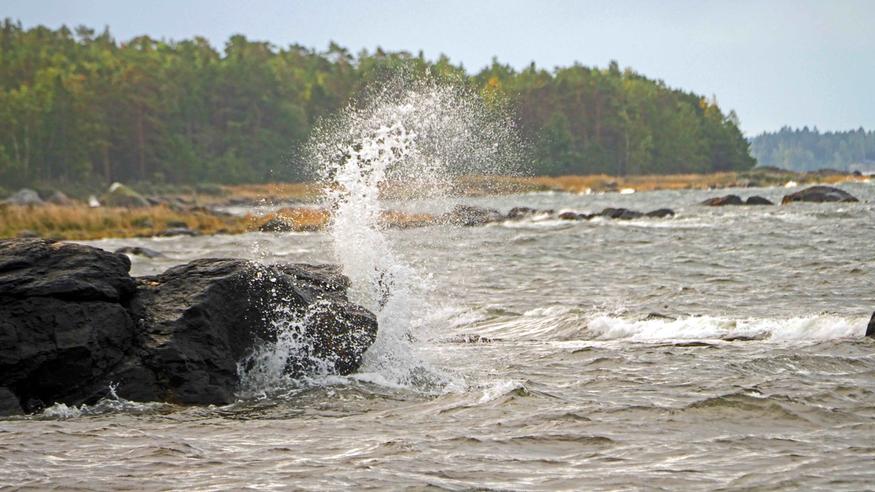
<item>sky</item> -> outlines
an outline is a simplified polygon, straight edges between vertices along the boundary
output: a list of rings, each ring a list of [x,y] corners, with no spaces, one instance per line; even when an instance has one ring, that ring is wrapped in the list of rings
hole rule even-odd
[[[662,79],[666,84],[716,98],[726,112],[733,108],[739,116],[744,134],[753,135],[787,125],[817,127],[822,130],[875,129],[875,0],[701,0],[601,1],[433,0],[305,1],[281,0],[173,0],[0,0],[0,16],[20,20],[25,27],[44,25],[51,27],[84,25],[100,30],[106,25],[119,41],[143,34],[170,40],[204,36],[219,49],[233,33],[283,46],[296,43],[324,50],[332,40],[354,52],[379,46],[391,50],[423,51],[430,60],[444,53],[472,73],[489,64],[493,57],[520,69],[533,62],[547,69],[579,63],[604,68],[612,59],[651,78]]]

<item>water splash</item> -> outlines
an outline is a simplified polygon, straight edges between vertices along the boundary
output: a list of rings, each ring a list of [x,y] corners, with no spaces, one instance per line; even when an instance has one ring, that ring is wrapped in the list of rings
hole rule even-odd
[[[312,160],[325,185],[326,204],[332,213],[329,228],[336,258],[351,281],[350,298],[377,313],[379,326],[377,341],[366,354],[363,371],[376,373],[392,383],[428,389],[452,384],[452,377],[432,363],[422,344],[432,336],[436,327],[430,324],[428,314],[432,309],[428,302],[430,279],[404,262],[387,237],[381,217],[385,210],[382,197],[385,191],[401,189],[407,197],[449,197],[454,178],[461,175],[506,172],[518,165],[521,147],[511,118],[499,107],[490,106],[475,94],[458,86],[439,84],[431,80],[400,77],[369,93],[363,101],[353,103],[337,116],[319,125],[311,141]]]

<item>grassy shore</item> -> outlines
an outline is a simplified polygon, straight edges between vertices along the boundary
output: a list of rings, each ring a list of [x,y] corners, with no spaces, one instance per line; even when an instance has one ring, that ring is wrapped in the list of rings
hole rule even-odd
[[[319,186],[313,183],[276,183],[256,185],[217,186],[209,193],[181,189],[168,191],[164,197],[193,205],[182,207],[163,205],[140,208],[89,207],[83,204],[26,206],[0,205],[0,238],[33,235],[48,238],[82,240],[112,237],[145,237],[159,235],[170,229],[183,227],[201,234],[235,234],[261,230],[268,223],[279,224],[282,230],[309,231],[325,228],[329,218],[326,210],[317,208],[314,204],[319,195]],[[547,191],[578,193],[619,191],[629,188],[639,192],[666,189],[712,189],[755,186],[782,186],[791,180],[801,185],[819,183],[831,184],[867,178],[838,173],[799,173],[775,170],[753,170],[742,173],[730,173],[615,177],[604,175],[548,177],[470,176],[457,179],[450,191],[459,195],[470,196]],[[236,216],[210,211],[210,206],[234,204],[255,204],[266,201],[272,203],[296,202],[301,204],[259,216],[253,215]],[[436,217],[390,211],[382,217],[387,227],[413,227],[433,223]],[[401,198],[407,194],[402,188],[395,187],[386,194]]]

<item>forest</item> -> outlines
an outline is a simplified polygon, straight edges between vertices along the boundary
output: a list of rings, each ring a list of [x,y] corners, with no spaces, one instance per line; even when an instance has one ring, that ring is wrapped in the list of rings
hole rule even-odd
[[[354,54],[333,42],[323,51],[297,45],[282,47],[233,35],[219,51],[202,37],[177,41],[157,40],[144,35],[121,43],[106,29],[25,27],[6,18],[0,36],[0,185],[7,188],[42,183],[76,183],[145,182],[175,184],[198,183],[251,183],[306,180],[298,148],[320,118],[332,114],[375,82],[401,67],[449,83],[459,83],[483,95],[488,104],[505,104],[513,111],[526,144],[532,174],[543,175],[708,173],[749,169],[755,164],[734,112],[723,112],[714,98],[672,88],[613,62],[604,68],[576,65],[549,70],[532,64],[521,71],[496,61],[475,73],[441,55],[436,61],[408,52],[364,51]]]
[[[862,128],[850,131],[821,133],[817,128],[811,129],[807,127],[800,129],[785,127],[776,132],[766,132],[752,139],[751,150],[760,165],[777,167],[798,171],[811,171],[821,169],[832,169],[844,171],[868,171],[875,170],[875,131],[867,131]]]

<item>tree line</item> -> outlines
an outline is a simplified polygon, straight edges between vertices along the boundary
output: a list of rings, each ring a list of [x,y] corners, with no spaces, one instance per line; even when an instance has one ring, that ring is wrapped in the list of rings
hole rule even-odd
[[[875,131],[867,131],[862,128],[856,130],[821,133],[818,129],[782,127],[778,132],[766,132],[753,138],[751,142],[751,151],[761,165],[771,166],[800,171],[811,171],[821,169],[832,169],[846,171],[875,169]]]
[[[234,35],[219,52],[203,37],[171,42],[142,36],[119,43],[107,29],[99,33],[86,27],[50,29],[42,26],[24,29],[20,23],[5,19],[0,36],[0,181],[5,187],[39,183],[108,183],[114,181],[172,183],[240,183],[305,179],[305,166],[293,149],[307,138],[318,118],[333,113],[379,78],[400,68],[468,86],[490,102],[509,105],[530,148],[532,173],[553,175],[606,173],[615,175],[705,172],[748,169],[755,164],[734,112],[723,113],[715,99],[672,88],[611,62],[605,69],[576,65],[548,70],[533,65],[519,71],[497,61],[473,75],[444,56],[432,61],[408,52],[364,51],[354,54],[332,42],[323,52],[295,44],[284,48]]]

